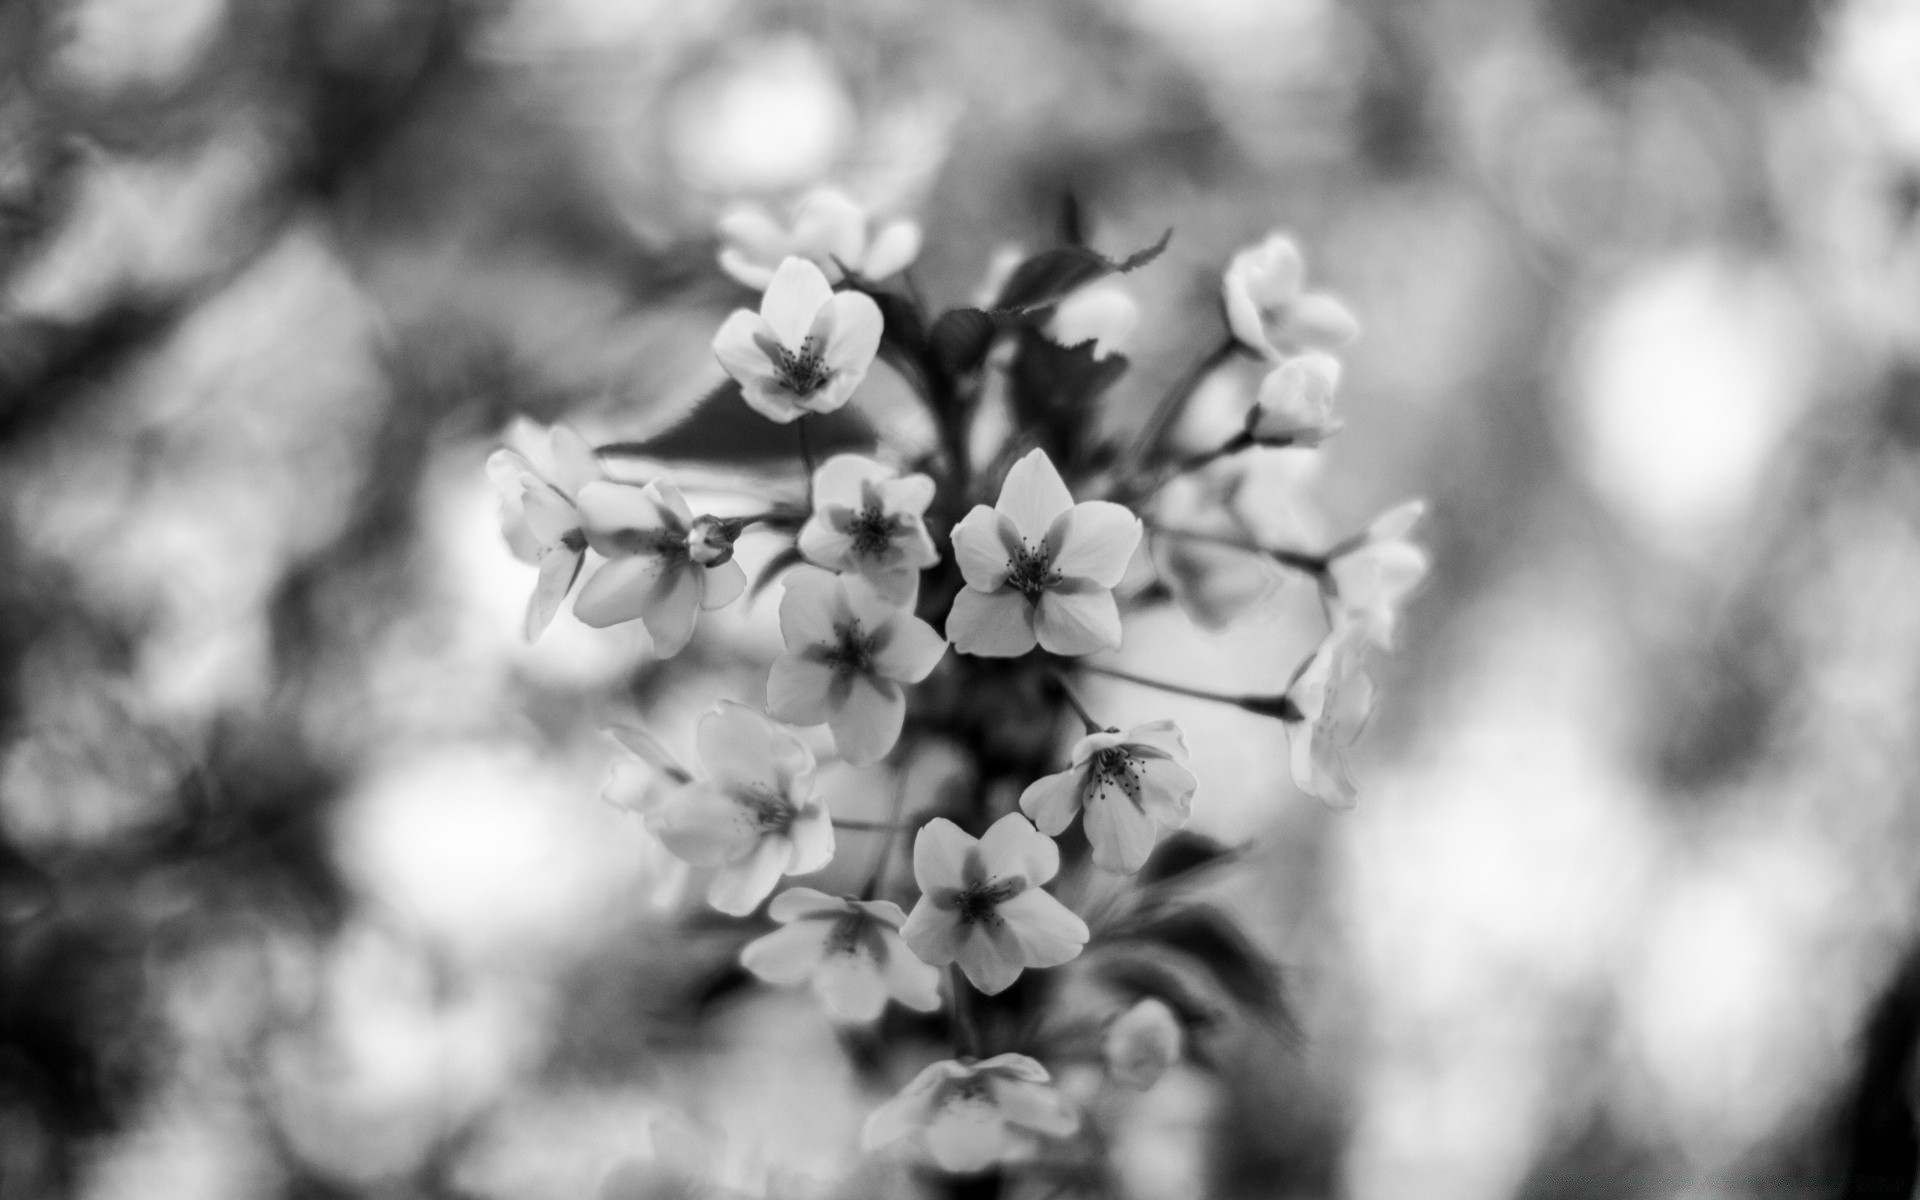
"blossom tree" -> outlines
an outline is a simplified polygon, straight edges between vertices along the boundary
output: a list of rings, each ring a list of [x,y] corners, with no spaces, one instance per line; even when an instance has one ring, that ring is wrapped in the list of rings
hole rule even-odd
[[[728,377],[689,418],[736,431],[758,421],[793,427],[792,452],[737,517],[702,511],[651,442],[589,446],[565,428],[492,459],[510,542],[539,572],[525,627],[536,638],[573,593],[575,618],[594,628],[639,621],[664,659],[700,637],[700,613],[748,603],[775,587],[782,648],[758,686],[698,720],[694,771],[660,737],[629,721],[612,732],[634,754],[609,789],[699,881],[709,906],[738,920],[739,961],[752,978],[776,987],[807,985],[834,1022],[873,1031],[859,1053],[892,1089],[865,1125],[864,1148],[939,1175],[1097,1172],[1099,1106],[1057,1085],[1063,1071],[1095,1071],[1115,1093],[1145,1089],[1202,1049],[1223,1014],[1271,1019],[1280,1004],[1275,971],[1230,916],[1184,889],[1194,872],[1234,862],[1235,850],[1184,829],[1207,790],[1180,726],[1162,716],[1122,729],[1102,721],[1080,698],[1087,675],[1236,707],[1286,726],[1296,787],[1335,808],[1359,794],[1347,758],[1374,704],[1367,659],[1394,647],[1402,606],[1429,566],[1411,534],[1425,507],[1408,501],[1324,549],[1273,543],[1236,511],[1237,472],[1263,446],[1311,453],[1341,432],[1339,348],[1359,333],[1356,319],[1332,293],[1307,290],[1299,245],[1280,232],[1237,254],[1221,275],[1217,339],[1138,422],[1117,432],[1100,418],[1105,395],[1130,366],[1120,347],[1140,315],[1122,278],[1154,261],[1167,239],[1120,260],[1071,243],[1005,266],[981,303],[931,314],[904,277],[923,240],[911,221],[875,222],[841,192],[805,196],[784,223],[763,209],[732,208],[721,221],[721,267],[760,296],[718,325],[712,352]],[[1309,580],[1324,605],[1325,635],[1282,687],[1246,695],[1136,673],[1123,665],[1130,613],[1171,602],[1213,632],[1264,606],[1287,574]],[[1259,365],[1239,432],[1196,451],[1171,436],[1199,385],[1237,359]],[[846,417],[877,370],[894,374],[926,409],[932,444],[902,451]],[[836,820],[819,755],[895,780],[897,812],[885,821]],[[864,887],[839,895],[815,885],[836,854],[835,826],[882,835]],[[935,746],[967,759],[966,786],[909,797],[910,763]],[[826,420],[866,443],[815,464],[813,431]],[[774,543],[752,580],[734,553],[749,536]],[[989,390],[1011,415],[995,437],[985,423]],[[910,846],[911,874],[888,870],[896,849]]]

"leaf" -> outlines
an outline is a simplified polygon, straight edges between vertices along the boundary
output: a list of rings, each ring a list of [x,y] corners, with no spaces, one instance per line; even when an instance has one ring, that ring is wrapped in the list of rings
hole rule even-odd
[[[1018,428],[1036,436],[1039,444],[1063,471],[1078,472],[1084,464],[1084,456],[1092,446],[1096,400],[1128,370],[1128,359],[1116,353],[1096,360],[1090,343],[1064,348],[1033,329],[1024,330],[1009,370],[1009,400]]]
[[[804,561],[804,556],[796,545],[786,547],[780,551],[764,565],[748,592],[748,600],[754,599],[777,579],[780,574]]]
[[[1157,242],[1119,261],[1109,259],[1095,251],[1081,246],[1065,246],[1042,252],[1028,259],[1017,268],[996,301],[997,309],[1023,312],[1053,304],[1074,290],[1109,274],[1130,272],[1154,260],[1164,251],[1173,233],[1170,227]]]
[[[746,405],[738,382],[728,378],[701,398],[682,421],[650,439],[601,445],[597,452],[603,456],[684,459],[732,465],[754,465],[798,459],[798,438],[792,427],[771,421]],[[823,458],[841,451],[870,451],[878,437],[864,416],[849,405],[830,413],[808,416],[808,439],[817,457]]]
[[[960,376],[977,369],[986,357],[999,326],[991,314],[975,308],[957,308],[944,313],[935,323],[930,334],[931,349],[942,368],[951,376]]]
[[[1278,970],[1225,912],[1211,905],[1190,905],[1152,915],[1132,930],[1131,936],[1177,950],[1206,965],[1225,992],[1252,1010],[1278,1017],[1286,1016]]]
[[[1182,829],[1170,835],[1156,847],[1136,877],[1141,886],[1172,882],[1191,873],[1231,862],[1240,856],[1239,850],[1193,832]]]

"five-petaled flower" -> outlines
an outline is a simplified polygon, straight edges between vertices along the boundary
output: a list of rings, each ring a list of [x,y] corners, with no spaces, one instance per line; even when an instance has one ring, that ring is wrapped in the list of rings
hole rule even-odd
[[[990,995],[1004,990],[1028,967],[1055,967],[1076,957],[1091,935],[1084,921],[1040,886],[1059,871],[1059,847],[1019,813],[1008,813],[976,840],[946,818],[934,818],[919,830],[914,847],[914,872],[922,894],[901,930],[908,946],[924,961],[936,966],[957,962],[974,987]]]
[[[539,566],[538,579],[524,615],[524,634],[529,641],[536,640],[552,620],[580,570],[587,543],[576,501],[580,489],[605,477],[592,448],[574,430],[559,424],[544,433],[524,423],[508,436],[520,445],[499,448],[488,458],[487,471],[501,496],[503,533],[516,557]]]
[[[1334,412],[1335,395],[1342,372],[1339,360],[1321,351],[1309,351],[1285,360],[1266,375],[1259,389],[1255,405],[1248,413],[1245,434],[1253,443],[1265,446],[1314,448],[1339,431],[1345,423]]]
[[[795,256],[809,260],[833,283],[842,279],[842,266],[871,281],[884,280],[909,266],[919,254],[923,235],[917,223],[904,217],[883,224],[869,237],[869,214],[844,193],[831,187],[820,187],[803,196],[794,209],[791,225],[784,228],[763,208],[753,205],[739,205],[722,214],[717,226],[725,245],[719,253],[719,265],[738,282],[757,290],[766,290],[784,258]]]
[[[1364,671],[1365,633],[1358,625],[1338,618],[1285,693],[1299,714],[1288,726],[1291,774],[1297,787],[1333,807],[1346,808],[1353,804],[1357,794],[1346,760],[1346,752],[1358,738],[1371,714],[1374,686]]]
[[[734,916],[750,913],[769,894],[783,874],[805,874],[822,868],[833,858],[834,836],[829,814],[820,799],[812,794],[815,758],[796,737],[753,710],[729,700],[702,717],[696,729],[696,750],[706,776],[676,790],[646,817],[648,827],[675,854],[697,867],[718,867],[707,896],[714,908]]]
[[[652,637],[656,654],[663,658],[677,654],[692,638],[699,609],[716,609],[734,601],[746,589],[745,573],[732,556],[737,524],[711,516],[695,517],[675,483],[663,477],[643,486],[599,481],[582,487],[578,499],[588,545],[609,559],[583,585],[573,607],[577,619],[596,629],[638,618]]]
[[[1153,1087],[1168,1068],[1180,1060],[1184,1033],[1178,1019],[1164,1001],[1146,996],[1118,1017],[1109,1027],[1103,1039],[1103,1054],[1110,1076],[1122,1085],[1144,1091]]]
[[[994,508],[978,505],[952,530],[954,552],[967,584],[955,597],[947,622],[947,634],[960,652],[991,657],[1014,657],[1036,646],[1060,655],[1080,655],[1120,646],[1122,632],[1119,611],[1111,590],[1120,581],[1143,532],[1140,521],[1127,508],[1106,501],[1075,502],[1045,451],[1034,449],[1010,468]]]
[[[894,747],[902,728],[906,704],[903,686],[925,679],[946,652],[946,642],[925,622],[888,602],[863,579],[802,566],[788,575],[778,617],[786,649],[773,662],[768,679],[768,709],[776,718],[798,725],[829,724],[841,756],[857,766],[876,762]]]
[[[786,985],[810,978],[814,992],[831,1015],[846,1021],[865,1022],[878,1018],[889,997],[916,1011],[929,1012],[940,1007],[939,972],[912,955],[898,932],[906,917],[897,904],[829,896],[811,888],[793,887],[778,895],[769,907],[769,915],[784,926],[748,944],[741,953],[741,965],[768,982]]]
[[[827,413],[841,408],[864,378],[876,355],[884,321],[873,299],[856,291],[834,292],[819,268],[805,259],[791,256],[782,262],[765,291],[758,313],[745,309],[734,310],[715,335],[713,352],[730,376],[740,383],[744,400],[774,422],[788,423],[809,413]]]
[[[1403,503],[1378,516],[1362,533],[1331,550],[1324,585],[1330,601],[1376,645],[1390,651],[1394,646],[1398,613],[1403,599],[1424,577],[1430,564],[1426,552],[1407,537],[1426,511],[1425,501],[1414,500]]]
[[[979,1062],[948,1060],[927,1065],[900,1093],[872,1112],[864,1128],[863,1145],[870,1152],[914,1136],[937,1165],[953,1173],[974,1173],[996,1164],[1032,1158],[1042,1139],[1064,1137],[1078,1130],[1079,1114],[1050,1084],[1050,1075],[1040,1063],[1024,1055],[1006,1053]]]
[[[1344,304],[1327,292],[1304,292],[1305,266],[1298,247],[1291,238],[1277,231],[1259,244],[1239,251],[1223,276],[1223,294],[1229,325],[1235,338],[1247,348],[1269,358],[1306,347],[1335,348],[1355,338],[1359,326]]]
[[[1112,872],[1131,873],[1140,869],[1154,848],[1159,828],[1176,829],[1186,825],[1197,780],[1184,764],[1189,754],[1181,730],[1171,720],[1161,719],[1138,725],[1123,734],[1117,731],[1094,732],[1080,739],[1073,748],[1070,769],[1035,780],[1020,796],[1020,806],[1044,835],[1057,836],[1082,812],[1095,866]]]
[[[856,574],[865,579],[891,604],[911,606],[917,595],[920,571],[939,562],[939,555],[924,524],[923,514],[936,493],[933,481],[923,473],[901,476],[869,458],[845,453],[828,459],[815,473],[812,483],[814,513],[799,532],[798,547],[809,560],[829,569]]]

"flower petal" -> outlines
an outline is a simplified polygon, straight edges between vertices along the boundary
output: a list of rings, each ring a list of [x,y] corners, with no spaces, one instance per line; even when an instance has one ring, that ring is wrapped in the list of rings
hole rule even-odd
[[[715,357],[729,376],[744,385],[753,380],[771,380],[775,374],[775,366],[761,345],[761,339],[774,336],[766,321],[758,313],[742,308],[733,311],[716,332],[711,346]]]
[[[899,684],[867,674],[854,676],[844,701],[827,719],[837,748],[845,760],[856,766],[871,765],[887,755],[897,742],[904,722],[905,698]]]
[[[1042,968],[1060,965],[1078,956],[1091,934],[1084,921],[1053,896],[1038,888],[1031,888],[1002,903],[998,911],[1018,943],[1027,966]]]
[[[704,568],[703,593],[699,607],[704,610],[713,610],[721,608],[731,603],[744,593],[747,583],[745,572],[736,559],[729,559],[724,563]]]
[[[1344,304],[1329,293],[1316,292],[1299,296],[1293,303],[1287,328],[1293,340],[1304,345],[1338,347],[1353,341],[1361,331],[1358,321]]]
[[[1044,450],[1035,448],[1009,468],[994,509],[1010,519],[1022,538],[1035,545],[1039,544],[1056,518],[1073,507],[1073,499],[1053,463]]]
[[[778,719],[795,725],[810,726],[827,722],[837,710],[838,704],[834,692],[839,672],[824,663],[790,653],[782,653],[776,657],[769,670],[767,689],[767,710]]]
[[[786,797],[814,768],[813,754],[795,737],[753,709],[733,701],[723,701],[699,719],[695,734],[696,752],[709,777],[722,789],[768,790]]]
[[[830,284],[818,266],[804,258],[789,256],[780,263],[762,298],[760,315],[777,341],[789,350],[799,351],[820,310],[834,298]]]
[[[802,920],[791,923],[749,943],[741,950],[740,961],[743,967],[765,981],[778,985],[792,985],[808,977],[822,961],[827,940],[833,928],[831,921]]]
[[[965,833],[951,820],[937,817],[929,821],[917,832],[913,852],[915,880],[923,892],[959,888],[965,885],[965,867],[969,853],[978,845],[978,840]]]
[[[794,213],[792,241],[797,250],[818,261],[824,270],[831,269],[836,280],[841,273],[830,265],[835,259],[849,267],[858,268],[865,248],[867,217],[866,211],[839,189],[824,186],[812,190],[799,201]]]
[[[867,250],[864,261],[860,266],[861,273],[875,281],[883,280],[903,270],[915,261],[921,248],[923,237],[921,228],[916,222],[906,219],[898,219],[881,226]]]
[[[933,966],[944,966],[956,960],[966,939],[966,933],[953,914],[939,908],[930,896],[923,894],[902,926],[901,936],[916,957]]]
[[[755,258],[733,247],[723,247],[718,254],[718,264],[724,272],[743,285],[756,291],[763,291],[771,281],[774,273],[771,266],[764,265]]]
[[[598,459],[591,445],[576,431],[569,426],[557,424],[549,432],[552,482],[568,495],[576,495],[586,484],[605,478]]]
[[[1038,831],[1024,815],[1016,812],[1006,814],[997,820],[980,839],[979,850],[987,874],[996,878],[1023,878],[1034,888],[1052,878],[1059,868],[1059,851],[1055,841]]]
[[[814,992],[830,1014],[842,1020],[854,1022],[868,1022],[878,1017],[886,1005],[889,993],[886,981],[870,950],[863,944],[848,952],[831,953],[823,957],[813,975]]]
[[[779,610],[779,621],[784,644],[789,652],[798,653],[809,646],[838,644],[837,626],[845,622],[852,614],[840,579],[828,571],[804,566],[788,572],[783,581],[783,592]]]
[[[769,906],[768,914],[771,919],[785,923],[808,917],[837,916],[849,911],[848,901],[806,886],[795,886],[782,891]]]
[[[937,1110],[929,1121],[923,1135],[928,1153],[943,1170],[959,1174],[975,1173],[1009,1158],[1017,1148],[1004,1123],[991,1105],[976,1103],[948,1103]]]
[[[956,560],[968,585],[983,592],[1001,587],[1011,570],[1009,550],[1001,535],[1001,516],[995,510],[978,504],[952,529],[951,538]]]
[[[824,363],[838,374],[844,372],[851,381],[847,386],[849,393],[874,362],[885,324],[877,304],[872,298],[860,292],[845,291],[836,294],[831,298],[832,329],[823,352]]]
[[[1138,871],[1151,853],[1157,840],[1157,826],[1154,817],[1135,805],[1123,791],[1115,786],[1101,787],[1085,809],[1084,828],[1093,849],[1092,855],[1095,865],[1106,871],[1128,874]]]
[[[941,1088],[958,1074],[971,1074],[961,1064],[950,1060],[929,1064],[900,1092],[870,1113],[863,1129],[861,1146],[868,1151],[880,1149],[923,1128],[932,1115],[933,1106]]]
[[[815,470],[811,483],[813,500],[816,510],[833,504],[857,509],[864,504],[863,485],[867,483],[881,484],[893,479],[894,473],[879,462],[864,456],[849,453],[833,455]]]
[[[995,1074],[990,1080],[989,1087],[997,1107],[1006,1121],[1048,1136],[1059,1137],[1073,1133],[1079,1127],[1080,1118],[1073,1106],[1060,1092],[1044,1083]]]
[[[797,538],[798,549],[811,562],[827,569],[838,570],[850,569],[852,562],[853,537],[835,528],[829,519],[827,510],[816,499],[816,510],[803,526]]]
[[[655,483],[643,486],[609,481],[594,481],[581,488],[576,503],[585,531],[597,550],[612,554],[631,553],[631,539],[621,540],[619,535],[631,533],[669,534],[684,531]]]
[[[760,831],[749,813],[714,786],[692,785],[675,790],[667,801],[646,815],[646,826],[676,856],[696,866],[713,866],[747,856],[760,840]]]
[[[1153,819],[1161,825],[1171,829],[1183,827],[1190,815],[1192,798],[1197,789],[1198,778],[1185,766],[1170,759],[1149,759],[1138,763],[1141,782],[1140,804]]]
[[[890,996],[907,1007],[922,1012],[931,1012],[940,1008],[942,1002],[939,989],[940,971],[913,954],[900,934],[891,929],[882,929],[879,935],[887,953],[882,969]]]
[[[824,806],[816,805],[797,816],[789,830],[788,836],[793,846],[793,856],[786,869],[786,873],[792,875],[810,874],[827,866],[832,860],[835,848],[835,836],[830,816]]]
[[[958,652],[987,657],[1015,657],[1031,651],[1037,643],[1034,618],[1035,610],[1022,593],[1004,588],[987,593],[968,586],[957,593],[946,621],[946,635]],[[1103,592],[1110,604],[1112,594]],[[1118,616],[1116,607],[1114,622],[1117,627]]]
[[[744,860],[726,864],[717,871],[708,889],[708,903],[718,911],[735,916],[744,916],[750,913],[770,894],[787,867],[793,847],[785,838],[767,837],[761,840],[751,855]]]
[[[872,668],[879,676],[905,683],[916,683],[926,678],[944,657],[948,644],[931,626],[909,613],[899,611],[877,632],[882,636],[872,658]]]
[[[1117,649],[1122,643],[1121,619],[1112,592],[1101,586],[1088,586],[1081,589],[1049,588],[1043,592],[1033,615],[1034,634],[1040,646],[1052,653],[1069,656],[1085,655],[1103,649]]]
[[[721,238],[756,258],[770,263],[782,256],[789,241],[788,235],[765,209],[757,205],[737,204],[724,211],[716,222],[716,229]]]
[[[1007,926],[1002,926],[997,938],[987,932],[985,926],[963,926],[963,936],[954,960],[972,985],[984,994],[995,995],[1012,985],[1027,966],[1018,943]]]
[[[1088,579],[1105,588],[1112,588],[1120,582],[1143,533],[1142,523],[1131,511],[1120,505],[1103,501],[1092,501],[1074,505],[1061,547],[1052,564],[1054,569],[1067,576]]]
[[[535,588],[529,599],[524,622],[524,635],[529,642],[537,640],[551,622],[578,574],[585,555],[560,543],[544,548],[541,554],[539,572]]]
[[[1080,809],[1085,772],[1077,767],[1043,777],[1026,786],[1019,799],[1020,810],[1030,818],[1041,833],[1056,837],[1066,829]]]

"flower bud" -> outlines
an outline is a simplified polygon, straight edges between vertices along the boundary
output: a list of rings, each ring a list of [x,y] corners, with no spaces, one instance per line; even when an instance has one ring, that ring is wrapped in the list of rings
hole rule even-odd
[[[1172,1010],[1159,999],[1146,997],[1113,1022],[1106,1034],[1103,1050],[1109,1073],[1117,1083],[1144,1091],[1152,1088],[1168,1068],[1181,1058],[1183,1037],[1182,1028]]]
[[[687,535],[687,546],[690,559],[694,564],[704,567],[719,566],[733,557],[736,530],[723,519],[704,514],[694,520]]]
[[[1313,448],[1341,429],[1344,423],[1334,415],[1334,398],[1341,374],[1340,362],[1324,352],[1310,351],[1287,360],[1265,376],[1254,407],[1249,414],[1246,433],[1256,444]]]

